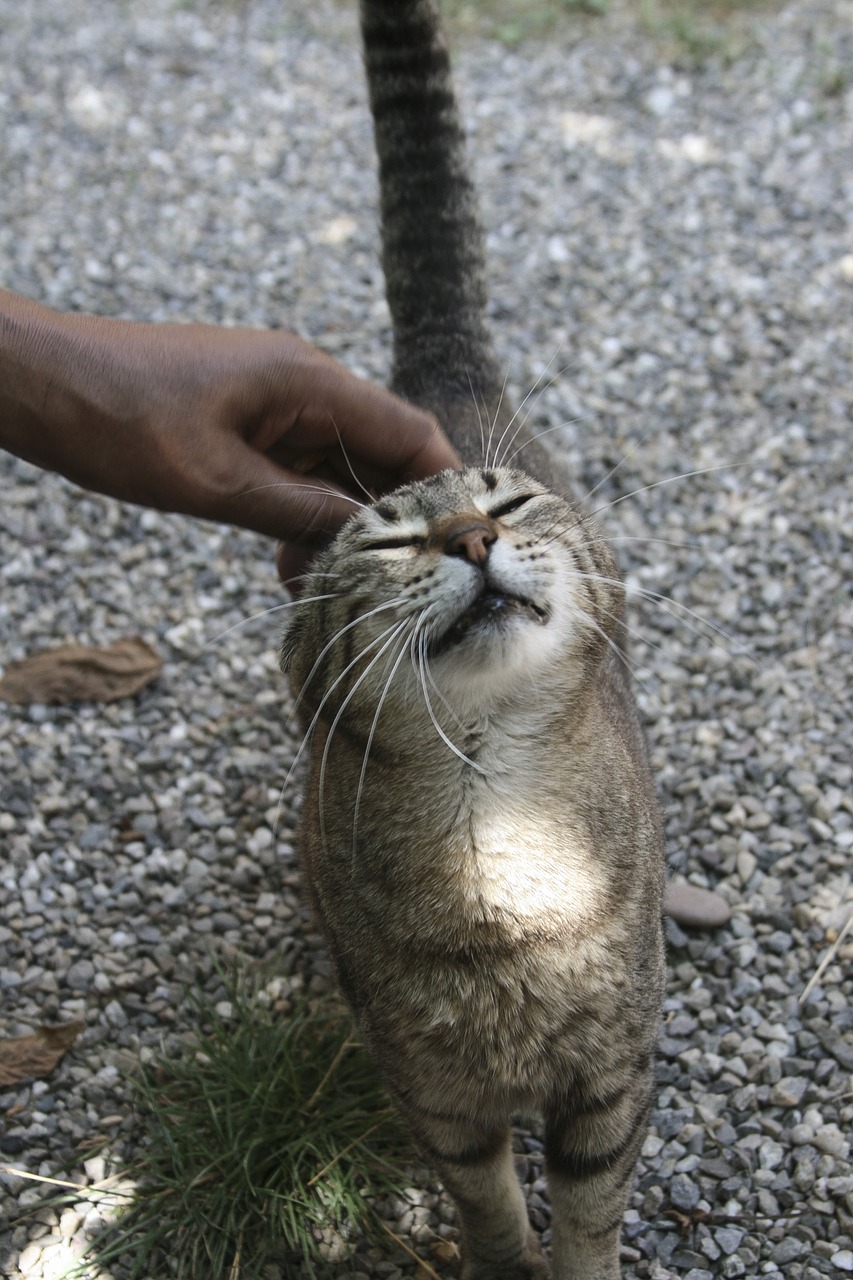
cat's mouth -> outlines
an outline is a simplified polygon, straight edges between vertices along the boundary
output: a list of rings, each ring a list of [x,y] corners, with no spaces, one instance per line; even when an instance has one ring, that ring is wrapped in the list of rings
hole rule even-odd
[[[479,624],[486,623],[488,628],[501,628],[513,618],[524,615],[539,625],[546,625],[549,617],[548,611],[528,598],[488,586],[442,635],[436,637],[431,646],[432,655],[443,652],[464,640]]]

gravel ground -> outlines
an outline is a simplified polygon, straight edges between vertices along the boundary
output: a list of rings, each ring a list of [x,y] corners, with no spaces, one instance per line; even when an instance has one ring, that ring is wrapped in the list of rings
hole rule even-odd
[[[674,866],[732,902],[731,924],[708,937],[671,932],[671,967],[655,1110],[623,1239],[626,1277],[819,1277],[853,1272],[853,1026],[850,935],[803,1000],[804,990],[853,909],[850,868],[853,845],[853,499],[849,477],[853,383],[853,31],[848,0],[808,0],[761,19],[735,60],[683,69],[618,13],[514,50],[479,41],[459,50],[457,65],[489,234],[495,327],[516,393],[528,389],[551,359],[559,374],[534,411],[598,505],[627,499],[603,514],[635,589],[636,656]],[[81,1041],[46,1081],[0,1092],[0,1154],[10,1166],[50,1176],[70,1160],[82,1183],[102,1172],[130,1157],[127,1076],[136,1060],[189,1026],[184,984],[215,988],[213,958],[226,950],[267,958],[308,983],[323,983],[328,969],[299,903],[290,793],[273,835],[280,788],[294,751],[286,688],[276,669],[277,616],[226,629],[280,602],[268,545],[250,535],[117,505],[2,457],[0,661],[68,641],[107,643],[138,632],[165,656],[164,675],[138,698],[107,706],[0,708],[0,1035],[21,1035],[42,1021],[86,1020]],[[177,5],[160,0],[134,6],[0,0],[0,281],[55,306],[131,317],[291,326],[371,376],[385,376],[389,327],[377,262],[372,142],[351,13],[322,4]],[[0,1269],[12,1277],[57,1276],[99,1215],[42,1209],[15,1226],[16,1206],[38,1202],[41,1188],[9,1172],[0,1175]],[[424,1184],[418,1204],[387,1205],[389,1220],[429,1257],[452,1230],[447,1204]],[[520,1134],[519,1157],[535,1223],[548,1231],[540,1144]],[[387,1249],[361,1252],[357,1270],[391,1280],[415,1267],[389,1240]]]

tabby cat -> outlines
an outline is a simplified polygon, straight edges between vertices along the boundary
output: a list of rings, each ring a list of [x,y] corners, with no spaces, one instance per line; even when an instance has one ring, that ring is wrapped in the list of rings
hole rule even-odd
[[[570,479],[505,405],[484,319],[482,241],[435,0],[362,0],[362,27],[380,167],[384,266],[395,337],[393,388],[436,414],[469,468],[411,484],[358,511],[316,562],[281,650],[312,744],[301,840],[305,880],[340,981],[363,1036],[416,1140],[455,1200],[462,1234],[464,1280],[535,1280],[550,1275],[514,1172],[509,1124],[513,1113],[542,1115],[553,1214],[552,1267],[557,1280],[611,1280],[619,1275],[619,1228],[647,1121],[663,974],[661,829],[639,721],[621,654],[624,593],[615,564],[593,520],[568,499]],[[523,445],[524,472],[499,463]]]

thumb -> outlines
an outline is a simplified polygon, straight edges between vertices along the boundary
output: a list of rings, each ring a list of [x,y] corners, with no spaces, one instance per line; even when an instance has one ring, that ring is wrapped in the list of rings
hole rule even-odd
[[[302,593],[302,580],[310,562],[310,555],[306,547],[283,542],[278,545],[276,552],[276,568],[279,579],[289,590],[294,596]]]

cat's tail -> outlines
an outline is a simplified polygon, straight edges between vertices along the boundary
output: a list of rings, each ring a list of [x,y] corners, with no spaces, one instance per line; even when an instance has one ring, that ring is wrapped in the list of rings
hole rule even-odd
[[[493,400],[501,385],[485,320],[486,297],[483,243],[474,190],[468,174],[463,131],[452,86],[448,52],[440,24],[436,0],[360,0],[366,69],[379,163],[384,273],[394,332],[393,388],[419,402],[453,390],[470,398],[469,379],[479,395]]]
[[[383,265],[394,334],[393,389],[436,414],[465,463],[475,465],[500,461],[498,441],[512,437],[514,449],[524,444],[521,465],[551,487],[565,489],[546,450],[515,422],[507,433],[513,411],[503,390],[504,377],[497,365],[487,324],[484,241],[451,74],[449,57],[436,0],[360,0],[365,62],[379,164]]]

